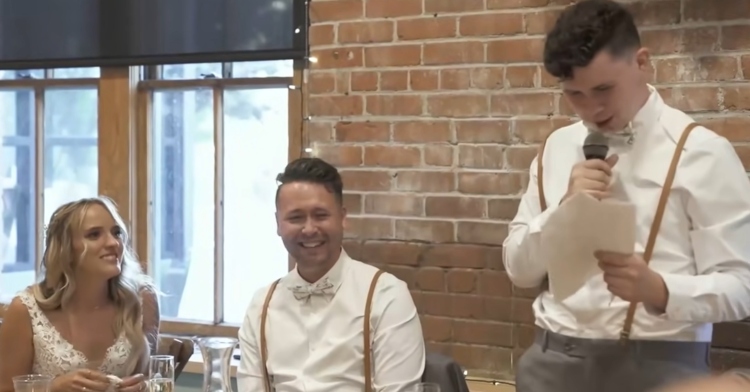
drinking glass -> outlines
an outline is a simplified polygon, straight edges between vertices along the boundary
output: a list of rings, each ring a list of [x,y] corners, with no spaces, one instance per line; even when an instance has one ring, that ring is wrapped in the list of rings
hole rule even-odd
[[[170,355],[152,355],[149,359],[149,364],[148,383],[150,392],[174,392],[174,357]]]
[[[417,386],[411,390],[414,392],[440,392],[440,388],[439,384],[435,383],[420,383],[416,385]]]
[[[49,392],[52,379],[53,377],[39,374],[27,374],[29,375],[24,375],[13,377],[12,380],[15,392]]]

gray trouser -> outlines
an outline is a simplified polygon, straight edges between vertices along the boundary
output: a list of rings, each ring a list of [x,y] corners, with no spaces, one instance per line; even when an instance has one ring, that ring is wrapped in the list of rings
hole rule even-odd
[[[709,365],[710,343],[632,340],[624,346],[615,340],[597,340],[574,338],[549,332],[538,328],[535,342],[522,356],[516,368],[516,392],[649,392],[658,387],[677,381],[706,374],[710,371]]]

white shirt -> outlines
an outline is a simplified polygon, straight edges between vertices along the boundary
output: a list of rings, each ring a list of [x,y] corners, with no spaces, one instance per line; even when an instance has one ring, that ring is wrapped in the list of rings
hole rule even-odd
[[[288,288],[300,285],[307,286],[312,285],[303,280],[295,269],[280,281],[270,303],[266,327],[268,354],[267,368],[276,392],[362,392],[364,388],[364,354],[363,329],[366,300],[371,281],[378,269],[352,259],[343,250],[340,258],[334,266],[319,282],[327,280],[333,284],[330,294],[314,295],[299,301]],[[391,274],[383,273],[378,280],[373,298],[371,320],[373,390],[379,392],[406,392],[420,381],[425,367],[425,349],[420,320],[414,303],[406,284]],[[237,374],[239,392],[264,392],[264,386],[260,353],[260,321],[262,308],[269,286],[256,292],[239,332],[241,356]]]
[[[703,127],[696,127],[689,136],[680,160],[650,264],[664,279],[669,295],[665,314],[656,315],[646,312],[642,304],[638,306],[631,335],[632,339],[649,339],[711,342],[712,323],[740,320],[750,316],[750,181],[733,147],[728,140]],[[626,138],[613,137],[609,152],[620,155],[614,170],[614,198],[631,202],[636,206],[636,252],[643,253],[668,169],[676,144],[687,125],[694,121],[688,115],[665,104],[656,91],[651,87],[652,94],[631,124],[635,134],[629,144]],[[572,166],[583,159],[582,144],[589,131],[579,122],[557,130],[548,138],[543,157],[544,189],[548,210],[541,212],[538,196],[536,159],[531,163],[529,187],[522,198],[517,215],[511,223],[504,244],[504,263],[511,281],[518,286],[528,288],[539,286],[546,274],[545,260],[539,259],[540,231],[549,216],[554,213],[566,191]],[[617,339],[623,326],[629,303],[616,297],[613,302],[600,273],[588,281],[577,293],[563,301],[558,301],[546,290],[533,303],[536,325],[549,331],[582,338]]]

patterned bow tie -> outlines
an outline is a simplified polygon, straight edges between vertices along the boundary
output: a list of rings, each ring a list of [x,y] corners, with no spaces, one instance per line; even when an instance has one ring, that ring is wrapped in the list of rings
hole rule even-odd
[[[333,294],[331,289],[335,286],[326,278],[324,280],[315,284],[303,285],[299,285],[288,288],[298,300],[304,300],[308,298],[313,295]]]

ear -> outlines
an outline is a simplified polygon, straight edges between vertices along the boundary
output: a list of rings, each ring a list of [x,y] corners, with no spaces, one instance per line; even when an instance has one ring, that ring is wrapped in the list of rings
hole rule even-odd
[[[650,53],[648,48],[642,47],[636,52],[635,57],[636,62],[639,70],[643,71],[647,71],[650,69],[651,65]]]

